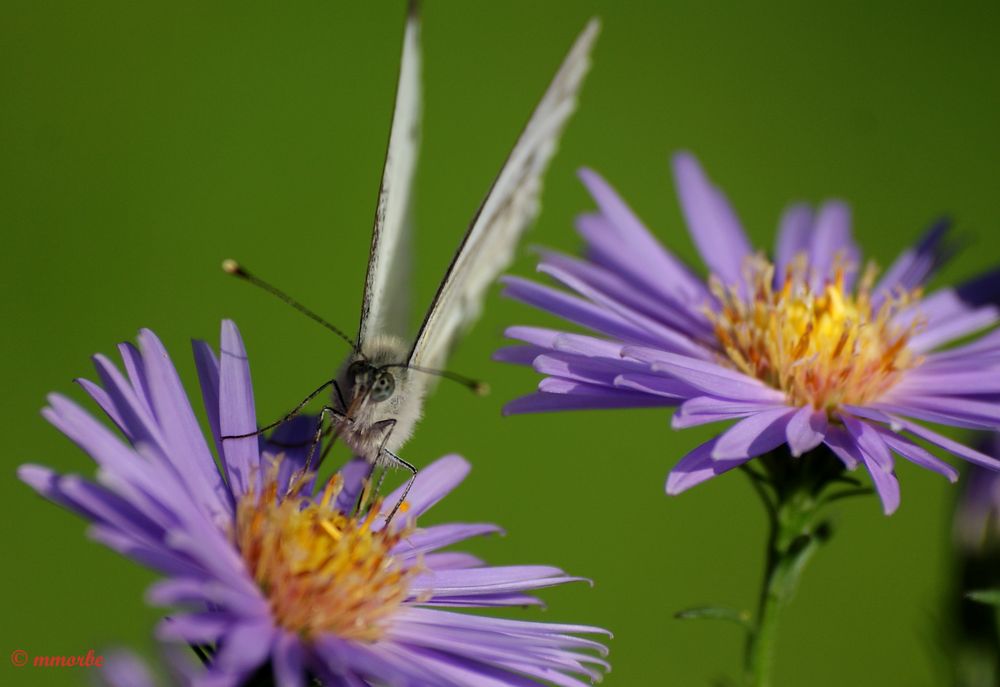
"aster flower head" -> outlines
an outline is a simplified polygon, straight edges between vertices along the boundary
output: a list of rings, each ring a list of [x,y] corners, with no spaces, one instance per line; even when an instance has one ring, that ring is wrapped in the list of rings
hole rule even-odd
[[[545,251],[537,269],[566,288],[560,289],[508,276],[504,293],[591,331],[589,335],[532,327],[510,327],[508,336],[523,343],[498,350],[497,359],[531,366],[545,376],[535,393],[509,403],[506,413],[675,405],[674,428],[735,420],[735,424],[682,458],[670,473],[665,489],[673,495],[764,454],[784,450],[797,457],[825,446],[850,470],[862,464],[869,472],[888,515],[900,504],[894,454],[956,480],[956,470],[915,442],[921,439],[975,464],[1000,470],[999,461],[924,426],[922,421],[976,430],[1000,428],[1000,331],[994,330],[948,349],[942,347],[994,327],[1000,314],[993,302],[1000,293],[1000,272],[992,272],[957,288],[947,287],[925,295],[922,287],[949,252],[946,222],[939,222],[880,275],[875,266],[864,263],[851,234],[850,212],[843,202],[830,201],[815,209],[805,204],[792,205],[782,215],[773,256],[754,251],[733,209],[690,154],[675,155],[673,168],[681,207],[691,236],[709,272],[704,280],[655,239],[615,191],[595,173],[586,169],[580,173],[599,210],[579,217],[577,228],[586,245],[584,259]]]
[[[470,466],[459,456],[445,456],[419,472],[405,504],[405,513],[386,525],[388,512],[402,492],[390,494],[363,513],[354,510],[367,475],[367,464],[356,458],[323,483],[304,470],[316,421],[301,416],[283,425],[267,440],[253,436],[222,440],[256,430],[254,402],[245,348],[235,325],[227,320],[222,327],[221,360],[204,341],[193,345],[211,437],[223,469],[219,469],[165,348],[150,330],[140,332],[139,347],[121,345],[125,375],[103,355],[94,357],[100,383],[80,382],[121,433],[124,440],[69,399],[53,393],[43,415],[94,459],[99,468],[96,481],[30,464],[20,467],[18,476],[42,495],[91,521],[91,537],[166,576],[148,591],[150,603],[179,608],[158,626],[158,637],[203,648],[209,667],[191,679],[196,684],[235,685],[269,672],[277,685],[307,685],[313,677],[325,685],[522,685],[539,684],[580,685],[598,679],[606,668],[604,645],[579,635],[605,632],[589,626],[520,621],[471,614],[457,610],[539,604],[531,591],[580,579],[548,566],[488,566],[470,554],[440,550],[462,540],[499,531],[495,525],[455,523],[423,526],[417,520],[465,478]]]

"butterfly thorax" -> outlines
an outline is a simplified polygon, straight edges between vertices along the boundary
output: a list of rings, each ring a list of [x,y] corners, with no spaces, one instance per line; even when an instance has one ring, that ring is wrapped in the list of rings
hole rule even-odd
[[[338,375],[339,393],[334,393],[333,406],[346,417],[337,422],[338,436],[357,454],[372,463],[387,462],[388,456],[380,455],[381,448],[395,453],[411,435],[422,410],[425,382],[421,375],[413,373],[405,367],[409,351],[405,343],[399,338],[390,336],[378,336],[362,345],[362,351],[353,353],[344,363]]]

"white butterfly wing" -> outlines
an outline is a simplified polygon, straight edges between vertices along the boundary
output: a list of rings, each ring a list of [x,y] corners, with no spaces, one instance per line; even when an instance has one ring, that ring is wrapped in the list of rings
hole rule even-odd
[[[420,21],[415,2],[411,2],[407,17],[395,103],[389,139],[377,204],[357,342],[359,348],[379,334],[391,334],[402,337],[408,336],[410,255],[411,211],[413,179],[417,161],[420,136],[421,90]]]
[[[479,315],[487,288],[511,262],[520,236],[538,214],[542,177],[556,149],[562,130],[576,106],[578,92],[590,65],[590,51],[600,29],[598,19],[592,19],[577,39],[533,113],[476,214],[444,278],[426,315],[410,353],[409,364],[415,367],[441,369],[457,337]]]

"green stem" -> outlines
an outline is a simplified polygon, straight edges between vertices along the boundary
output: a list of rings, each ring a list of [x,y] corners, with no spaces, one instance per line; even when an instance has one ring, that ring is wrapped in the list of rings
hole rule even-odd
[[[772,683],[777,632],[780,613],[792,598],[804,568],[829,533],[828,526],[819,517],[818,512],[820,504],[816,498],[815,482],[807,474],[797,475],[789,481],[787,471],[779,486],[772,482],[773,498],[759,473],[748,473],[768,512],[769,529],[764,573],[755,622],[746,642],[745,665],[747,687],[771,687]]]

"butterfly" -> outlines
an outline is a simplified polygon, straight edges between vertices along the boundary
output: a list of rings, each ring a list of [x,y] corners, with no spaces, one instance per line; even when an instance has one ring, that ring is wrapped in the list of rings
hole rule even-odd
[[[402,498],[416,476],[416,468],[396,454],[411,435],[422,413],[424,398],[438,377],[447,377],[481,392],[483,385],[442,369],[458,337],[479,316],[488,285],[511,263],[520,236],[537,215],[543,175],[557,147],[559,138],[576,105],[577,95],[590,65],[590,53],[600,27],[593,18],[579,35],[530,118],[472,220],[413,339],[406,338],[406,322],[411,198],[420,137],[421,90],[420,20],[415,1],[410,3],[406,21],[395,104],[376,210],[357,338],[353,339],[231,260],[222,263],[225,270],[273,293],[344,338],[353,348],[335,377],[316,389],[291,414],[254,434],[282,424],[323,391],[333,386],[332,402],[321,410],[320,425],[329,417],[334,433],[373,468],[397,465],[412,472]]]

